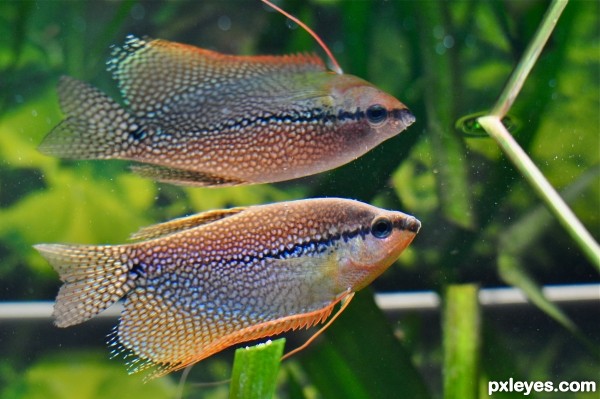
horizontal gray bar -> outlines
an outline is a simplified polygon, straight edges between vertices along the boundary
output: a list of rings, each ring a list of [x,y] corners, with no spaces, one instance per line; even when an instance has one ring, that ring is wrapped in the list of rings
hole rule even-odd
[[[383,311],[433,310],[439,307],[440,299],[437,293],[428,291],[420,292],[377,293],[375,299],[377,304]],[[586,284],[580,285],[547,286],[543,288],[544,295],[551,301],[556,303],[571,302],[581,302],[600,301],[600,284]],[[41,301],[37,302],[0,302],[0,320],[15,319],[47,319],[51,317],[53,305],[52,301]],[[513,288],[486,288],[479,291],[479,299],[482,306],[502,306],[528,303],[525,296],[520,290]],[[118,303],[103,312],[96,317],[117,318],[122,310],[122,304]]]
[[[379,307],[386,311],[416,310],[429,309],[435,309],[439,307],[440,301],[438,294],[434,292],[427,291],[423,292],[382,293],[376,294],[376,301]],[[556,303],[569,302],[577,302],[600,301],[600,284],[584,284],[580,285],[547,286],[542,289],[545,296],[551,301]],[[479,290],[479,300],[482,306],[497,306],[523,304],[527,304],[528,300],[520,289],[508,288],[487,288]]]

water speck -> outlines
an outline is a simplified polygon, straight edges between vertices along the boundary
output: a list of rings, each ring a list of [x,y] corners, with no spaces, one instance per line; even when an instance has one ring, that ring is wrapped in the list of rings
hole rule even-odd
[[[452,35],[446,35],[443,40],[443,45],[448,49],[452,48],[454,45],[455,41]]]
[[[464,43],[467,48],[472,48],[476,46],[476,38],[473,36],[475,35],[467,35],[464,40]]]
[[[339,53],[343,53],[345,50],[345,46],[343,42],[344,41],[335,41],[332,46],[332,51],[337,54]]]
[[[415,18],[407,17],[403,19],[402,24],[403,30],[411,30],[415,29],[416,25],[416,23]]]
[[[289,29],[294,30],[296,30],[298,28],[298,24],[290,20],[287,20],[286,23]]]
[[[74,18],[74,22],[72,26],[74,27],[75,31],[82,33],[86,31],[87,25],[86,21],[83,17],[79,16],[79,17]]]
[[[221,15],[218,19],[217,23],[219,28],[223,31],[227,31],[231,29],[232,23],[230,17],[226,15]]]
[[[444,43],[439,43],[435,45],[435,50],[437,54],[441,55],[445,54],[447,49],[443,44]]]
[[[136,3],[132,8],[130,12],[131,17],[136,20],[141,20],[144,18],[145,14],[145,9],[143,5],[139,3]]]

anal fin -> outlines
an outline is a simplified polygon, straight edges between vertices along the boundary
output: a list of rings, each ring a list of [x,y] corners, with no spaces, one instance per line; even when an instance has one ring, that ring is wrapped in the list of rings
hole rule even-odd
[[[136,164],[131,166],[131,169],[140,176],[167,183],[179,185],[207,187],[222,187],[249,184],[246,181],[224,177],[208,173],[197,171],[174,168],[159,165],[149,164]]]
[[[234,345],[280,334],[287,331],[301,329],[306,329],[325,322],[332,312],[335,305],[346,297],[348,293],[344,293],[342,296],[323,307],[306,313],[296,314],[267,321],[245,328],[233,332],[217,339],[199,351],[194,351],[190,348],[189,352],[178,358],[171,361],[156,362],[149,358],[146,368],[156,367],[145,378],[145,380],[153,379],[178,370],[184,369],[188,366],[200,361],[224,349]]]

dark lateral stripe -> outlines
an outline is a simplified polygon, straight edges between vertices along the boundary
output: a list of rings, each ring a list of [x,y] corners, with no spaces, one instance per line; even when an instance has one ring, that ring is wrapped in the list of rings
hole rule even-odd
[[[341,109],[338,113],[337,118],[338,121],[351,120],[355,120],[357,121],[365,118],[365,112],[360,110],[360,108],[358,108],[355,112],[341,111]]]
[[[207,133],[216,133],[225,129],[246,128],[259,125],[264,126],[277,123],[294,124],[306,124],[322,122],[331,122],[351,120],[357,121],[364,118],[366,113],[359,108],[353,112],[340,110],[337,114],[324,111],[322,108],[318,107],[304,111],[290,111],[262,116],[247,117],[239,119],[230,119],[213,126],[207,130]]]
[[[286,259],[294,257],[299,257],[305,255],[323,253],[337,242],[341,240],[345,242],[359,235],[364,239],[366,234],[370,232],[370,228],[364,228],[346,232],[340,234],[340,233],[327,237],[301,244],[296,244],[290,249],[286,249],[282,251],[278,251],[276,250],[264,256],[268,257],[280,259]]]
[[[263,256],[280,259],[285,259],[293,257],[297,257],[305,255],[322,253],[337,242],[341,240],[345,242],[355,237],[359,236],[365,240],[366,234],[371,234],[371,228],[370,226],[326,237],[306,243],[300,244],[296,244],[290,249],[286,249],[281,251],[275,250]],[[403,231],[407,230],[416,233],[420,229],[420,224],[415,218],[405,218],[401,220],[393,223],[393,227]]]
[[[322,122],[326,123],[331,122],[358,121],[366,118],[366,113],[358,107],[355,112],[340,110],[336,114],[331,112],[326,112],[321,108],[314,108],[306,111],[292,111],[264,116],[247,117],[235,120],[231,119],[210,127],[202,132],[207,134],[218,133],[227,129],[239,129],[250,128],[256,126],[264,126],[277,123],[294,124],[308,124]],[[131,137],[138,141],[147,137],[148,133],[143,127],[139,127],[137,130],[130,133]],[[387,112],[394,118],[402,120],[407,109],[394,109]]]

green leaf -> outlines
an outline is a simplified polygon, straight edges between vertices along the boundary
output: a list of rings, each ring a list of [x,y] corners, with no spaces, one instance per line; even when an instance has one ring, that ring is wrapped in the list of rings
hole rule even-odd
[[[518,257],[507,255],[500,255],[498,261],[499,275],[507,284],[520,289],[531,302],[546,314],[554,319],[570,331],[574,333],[578,333],[578,328],[560,308],[545,297],[539,284],[530,276],[525,267]]]
[[[238,348],[235,353],[230,392],[229,399],[235,399],[254,398],[259,399],[272,397],[276,388],[276,382],[285,343],[284,338],[273,341],[268,341],[252,347]]]
[[[526,255],[528,251],[548,230],[548,225],[552,223],[553,218],[547,208],[541,205],[526,213],[524,217],[514,223],[500,235],[498,253],[498,271],[501,278],[508,284],[521,289],[531,302],[549,316],[554,319],[568,330],[579,335],[579,329],[572,321],[560,308],[545,297],[539,284],[531,277],[521,259]],[[562,197],[567,201],[573,200],[580,196],[582,192],[595,183],[600,171],[600,167],[596,166],[587,170],[574,182],[562,191]]]

